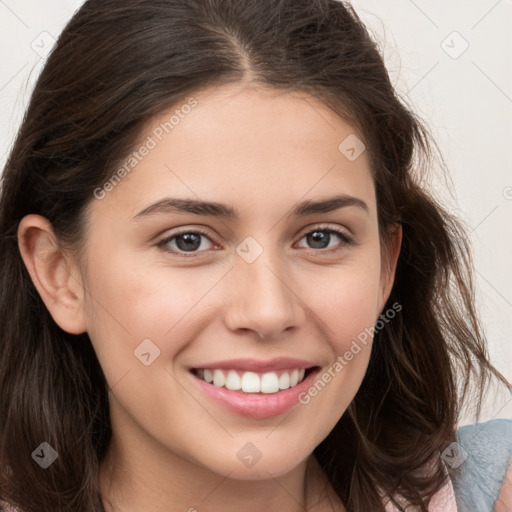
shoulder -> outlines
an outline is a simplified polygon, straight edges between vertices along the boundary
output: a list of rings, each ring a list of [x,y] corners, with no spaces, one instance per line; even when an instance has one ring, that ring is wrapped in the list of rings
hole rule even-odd
[[[457,438],[466,443],[470,438],[475,439],[489,440],[494,439],[504,443],[505,446],[512,447],[512,419],[495,419],[485,422],[462,426],[457,432]]]
[[[448,453],[449,457],[445,459],[449,468],[459,512],[466,512],[478,510],[480,512],[492,512],[494,505],[504,481],[508,463],[512,456],[512,419],[495,419],[486,422],[463,426],[456,433],[457,441]]]

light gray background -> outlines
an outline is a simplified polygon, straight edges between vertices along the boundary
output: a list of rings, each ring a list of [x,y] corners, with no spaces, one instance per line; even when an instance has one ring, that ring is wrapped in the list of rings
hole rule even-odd
[[[393,82],[399,92],[431,127],[451,174],[453,187],[451,191],[439,180],[433,183],[441,197],[467,222],[473,243],[477,283],[477,302],[489,340],[489,351],[493,362],[512,382],[512,267],[511,263],[512,243],[510,223],[512,211],[512,30],[512,0],[459,0],[447,2],[443,0],[354,0],[352,4],[379,41]],[[82,0],[0,0],[0,167],[4,164],[27,103],[31,89],[51,44],[76,9],[82,4]],[[482,420],[498,417],[512,417],[512,398],[508,393],[497,395],[490,393]],[[461,424],[472,421],[469,417],[461,419]]]

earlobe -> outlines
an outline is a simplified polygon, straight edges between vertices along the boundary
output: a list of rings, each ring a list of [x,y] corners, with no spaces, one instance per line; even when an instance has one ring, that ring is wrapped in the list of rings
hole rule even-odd
[[[57,324],[65,331],[71,334],[80,334],[86,331],[86,326],[84,310],[83,291],[80,275],[72,266],[71,258],[65,256],[64,252],[58,247],[57,239],[49,221],[40,215],[31,214],[24,217],[18,227],[18,245],[22,258],[33,283],[51,315]]]

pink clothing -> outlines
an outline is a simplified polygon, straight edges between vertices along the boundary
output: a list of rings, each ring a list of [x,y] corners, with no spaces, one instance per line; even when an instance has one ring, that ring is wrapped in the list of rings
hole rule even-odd
[[[429,508],[429,512],[457,512],[457,507],[453,487],[450,480],[432,499]],[[398,510],[392,503],[388,503],[385,508],[387,512],[398,512]],[[8,507],[4,512],[17,512],[17,510]]]
[[[428,508],[429,512],[457,512],[457,505],[453,486],[450,479],[449,479],[445,486],[438,491],[433,497]],[[389,501],[385,508],[387,512],[398,512],[398,509],[391,503]]]

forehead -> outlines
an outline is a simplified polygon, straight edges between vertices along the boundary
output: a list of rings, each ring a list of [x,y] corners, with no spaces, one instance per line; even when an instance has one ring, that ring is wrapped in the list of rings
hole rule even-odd
[[[115,182],[99,207],[115,206],[131,217],[150,201],[169,195],[239,203],[238,210],[243,210],[244,206],[291,204],[301,199],[343,193],[361,197],[370,206],[375,198],[367,156],[360,136],[353,127],[316,99],[304,93],[294,93],[240,84],[235,84],[206,90],[187,98],[151,119],[145,126],[134,150],[137,157],[127,158],[122,179]],[[356,149],[356,159],[353,153],[347,153],[347,149]]]

